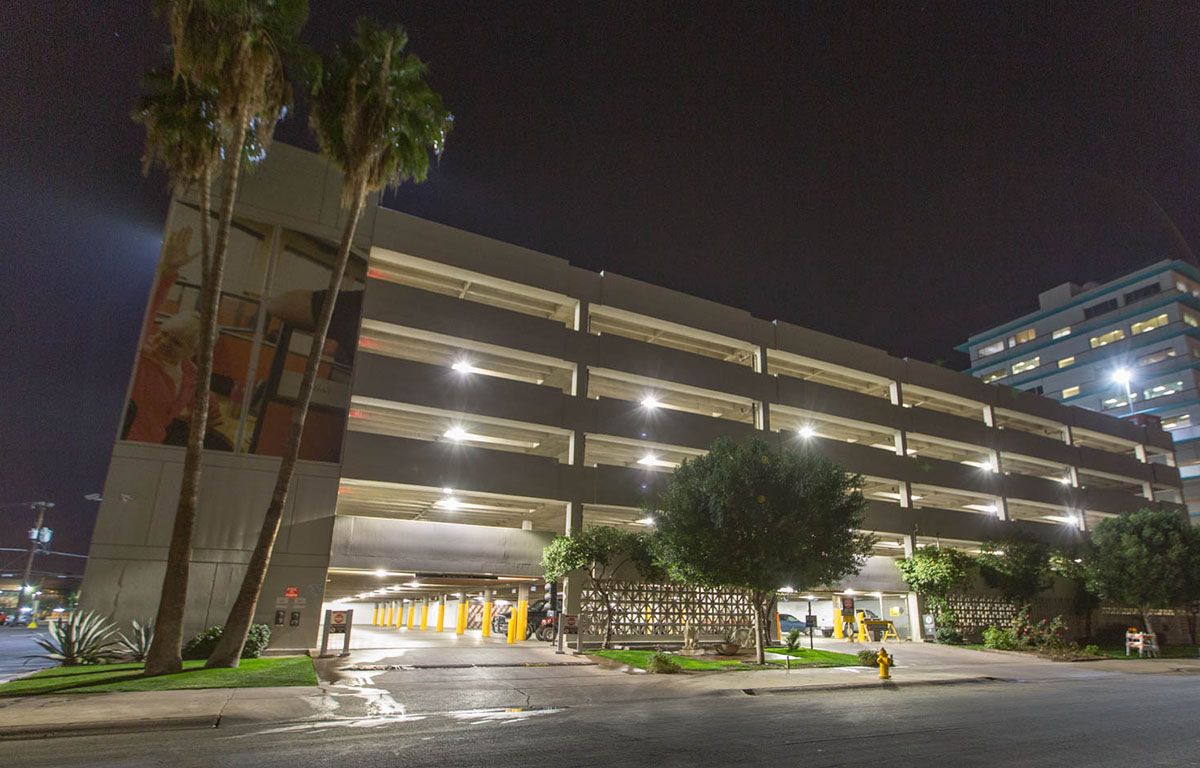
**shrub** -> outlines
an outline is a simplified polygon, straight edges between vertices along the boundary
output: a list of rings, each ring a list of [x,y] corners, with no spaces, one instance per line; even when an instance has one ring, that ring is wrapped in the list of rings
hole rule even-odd
[[[868,667],[877,667],[877,651],[867,649],[857,651],[857,656],[861,665]]]
[[[1102,652],[1099,646],[1095,644],[1090,644],[1083,647],[1082,652],[1083,655],[1092,656],[1103,656]]]
[[[681,668],[677,661],[669,654],[661,651],[657,651],[648,658],[646,665],[647,672],[654,674],[672,674],[680,672]]]
[[[185,644],[182,650],[182,658],[186,660],[204,660],[210,656],[222,634],[223,626],[215,625],[200,632]],[[270,638],[270,628],[264,624],[253,624],[250,628],[241,658],[258,658],[268,645]]]
[[[129,636],[122,632],[118,633],[117,649],[120,655],[131,661],[145,662],[147,656],[154,637],[153,623],[150,622],[143,624],[136,620],[132,620],[132,630]]]
[[[94,612],[76,612],[61,620],[48,622],[49,638],[35,638],[36,644],[47,652],[38,656],[59,662],[64,666],[72,666],[99,663],[112,657],[115,643],[112,639],[115,627],[104,615]]]
[[[786,649],[790,652],[797,650],[800,644],[801,632],[799,628],[792,628],[787,634],[785,641]]]
[[[963,635],[956,629],[950,626],[938,626],[935,632],[935,638],[936,642],[944,644],[953,644],[960,645],[964,643]]]
[[[990,649],[1009,650],[1016,650],[1019,646],[1018,640],[1012,628],[1003,628],[993,625],[984,629],[983,634],[983,642],[985,647]]]

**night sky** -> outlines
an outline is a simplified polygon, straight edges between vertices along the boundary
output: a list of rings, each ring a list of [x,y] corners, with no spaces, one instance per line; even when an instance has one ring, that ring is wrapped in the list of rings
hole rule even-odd
[[[457,121],[444,158],[423,187],[404,189],[387,203],[409,213],[554,254],[585,268],[609,270],[912,356],[961,368],[966,361],[951,349],[970,334],[1035,308],[1037,292],[1069,280],[1102,279],[1151,261],[1200,248],[1200,4],[880,3],[486,3],[314,0],[305,39],[321,50],[347,34],[357,14],[403,23]],[[0,504],[44,498],[59,504],[51,521],[58,549],[85,553],[96,506],[81,497],[102,488],[157,254],[166,202],[164,178],[139,175],[140,130],[128,117],[141,72],[159,61],[166,33],[143,2],[9,2],[0,3],[0,217],[6,244],[0,267]],[[30,513],[0,506],[0,546],[21,546]],[[303,120],[294,118],[277,135],[311,147]]]

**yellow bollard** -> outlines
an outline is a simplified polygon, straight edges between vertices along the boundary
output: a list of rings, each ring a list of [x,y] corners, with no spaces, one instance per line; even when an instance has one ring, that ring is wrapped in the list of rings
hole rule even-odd
[[[481,636],[484,638],[489,638],[491,633],[492,607],[492,601],[488,599],[484,601],[482,616]]]
[[[393,605],[390,601],[386,608],[385,614],[385,618],[383,624],[385,627],[390,625],[392,621],[393,613]]]
[[[834,607],[834,639],[845,639],[844,626],[844,618],[835,600]]]
[[[466,597],[464,594],[460,599],[458,610],[458,618],[456,628],[456,635],[464,635],[468,616],[468,606]]]
[[[775,614],[776,622],[777,636],[780,643],[784,643],[784,639],[782,631],[780,615],[777,610]]]
[[[517,640],[522,641],[527,637],[527,624],[528,600],[519,600],[518,617]]]
[[[440,633],[444,631],[444,624],[445,608],[446,602],[444,598],[439,600],[437,609],[436,632]]]
[[[863,643],[869,642],[869,638],[866,631],[865,614],[861,612],[856,614],[857,634],[857,641]]]
[[[28,629],[37,629],[38,627],[37,623],[35,618],[31,618],[31,619],[27,626]]]
[[[379,619],[380,607],[377,602],[374,606],[372,622],[373,627],[379,625]]]
[[[397,605],[397,609],[395,614],[394,627],[398,629],[402,626],[405,608],[405,601],[398,601]]]
[[[428,599],[422,602],[420,626],[420,631],[426,631],[428,623]]]
[[[412,631],[414,627],[414,618],[416,610],[416,602],[415,601],[410,601],[407,619],[407,630]]]
[[[518,619],[517,618],[516,603],[514,603],[513,607],[510,611],[507,626],[507,643],[511,644],[515,643]]]

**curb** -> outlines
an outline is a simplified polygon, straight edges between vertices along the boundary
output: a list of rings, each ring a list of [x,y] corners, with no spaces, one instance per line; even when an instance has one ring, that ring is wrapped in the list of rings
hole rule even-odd
[[[818,685],[736,689],[748,696],[765,695],[779,693],[828,692],[859,689],[879,689],[892,690],[902,688],[1001,682],[1007,682],[1004,678],[988,676],[897,682],[893,680],[887,682],[853,683],[834,685]]]
[[[106,721],[91,721],[93,722],[0,727],[0,741],[8,741],[124,733],[134,733],[165,729],[174,730],[209,728],[216,728],[221,720],[220,715],[202,715],[173,718],[162,718],[120,722]]]

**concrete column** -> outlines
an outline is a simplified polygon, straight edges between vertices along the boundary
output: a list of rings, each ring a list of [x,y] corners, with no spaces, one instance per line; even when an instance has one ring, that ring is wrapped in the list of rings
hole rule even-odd
[[[1068,445],[1074,445],[1073,432],[1071,425],[1064,425],[1063,430],[1063,438],[1064,442]]]
[[[462,635],[465,633],[468,617],[468,599],[466,593],[464,592],[459,595],[458,613],[456,627],[456,635]]]
[[[378,627],[379,623],[380,605],[376,602],[373,606],[373,612],[372,625]]]
[[[903,508],[913,508],[912,489],[912,484],[908,481],[900,481],[898,485],[898,492],[900,497],[898,501],[899,505]]]
[[[889,397],[892,404],[898,406],[903,406],[903,394],[901,382],[896,381],[891,381],[889,384]]]
[[[415,619],[414,619],[417,607],[415,598],[409,601],[409,605],[407,621],[407,630],[412,631],[414,628]]]
[[[924,642],[922,627],[923,627],[923,606],[916,592],[909,591],[906,596],[906,601],[909,619],[910,640],[914,642]],[[916,550],[916,534],[909,534],[903,537],[904,553],[906,558],[912,557]]]
[[[517,614],[517,628],[516,641],[524,641],[527,629],[528,614],[527,616],[530,592],[528,584],[521,584],[518,589]]]
[[[983,417],[985,424],[989,427],[995,428],[996,424],[996,419],[994,406],[990,405],[985,405],[983,408]]]
[[[428,620],[429,598],[422,599],[421,608],[420,630],[423,631],[427,630]]]
[[[482,616],[481,635],[484,638],[490,638],[491,634],[491,626],[493,607],[493,591],[487,588],[484,593],[484,599]]]
[[[399,629],[404,625],[408,602],[402,599],[399,603],[399,609],[397,613],[395,624],[395,628]]]
[[[1004,521],[1010,521],[1011,517],[1009,513],[1008,504],[1008,499],[1004,495],[996,498],[995,502],[997,518]]]
[[[908,453],[907,436],[905,431],[897,429],[898,430],[894,430],[894,438],[895,452],[898,456],[907,457]]]
[[[444,622],[448,596],[444,594],[440,596],[437,610],[436,627],[436,632],[440,633],[444,631]]]
[[[1135,445],[1135,457],[1142,463],[1149,463],[1148,454],[1145,445],[1141,444]]]

